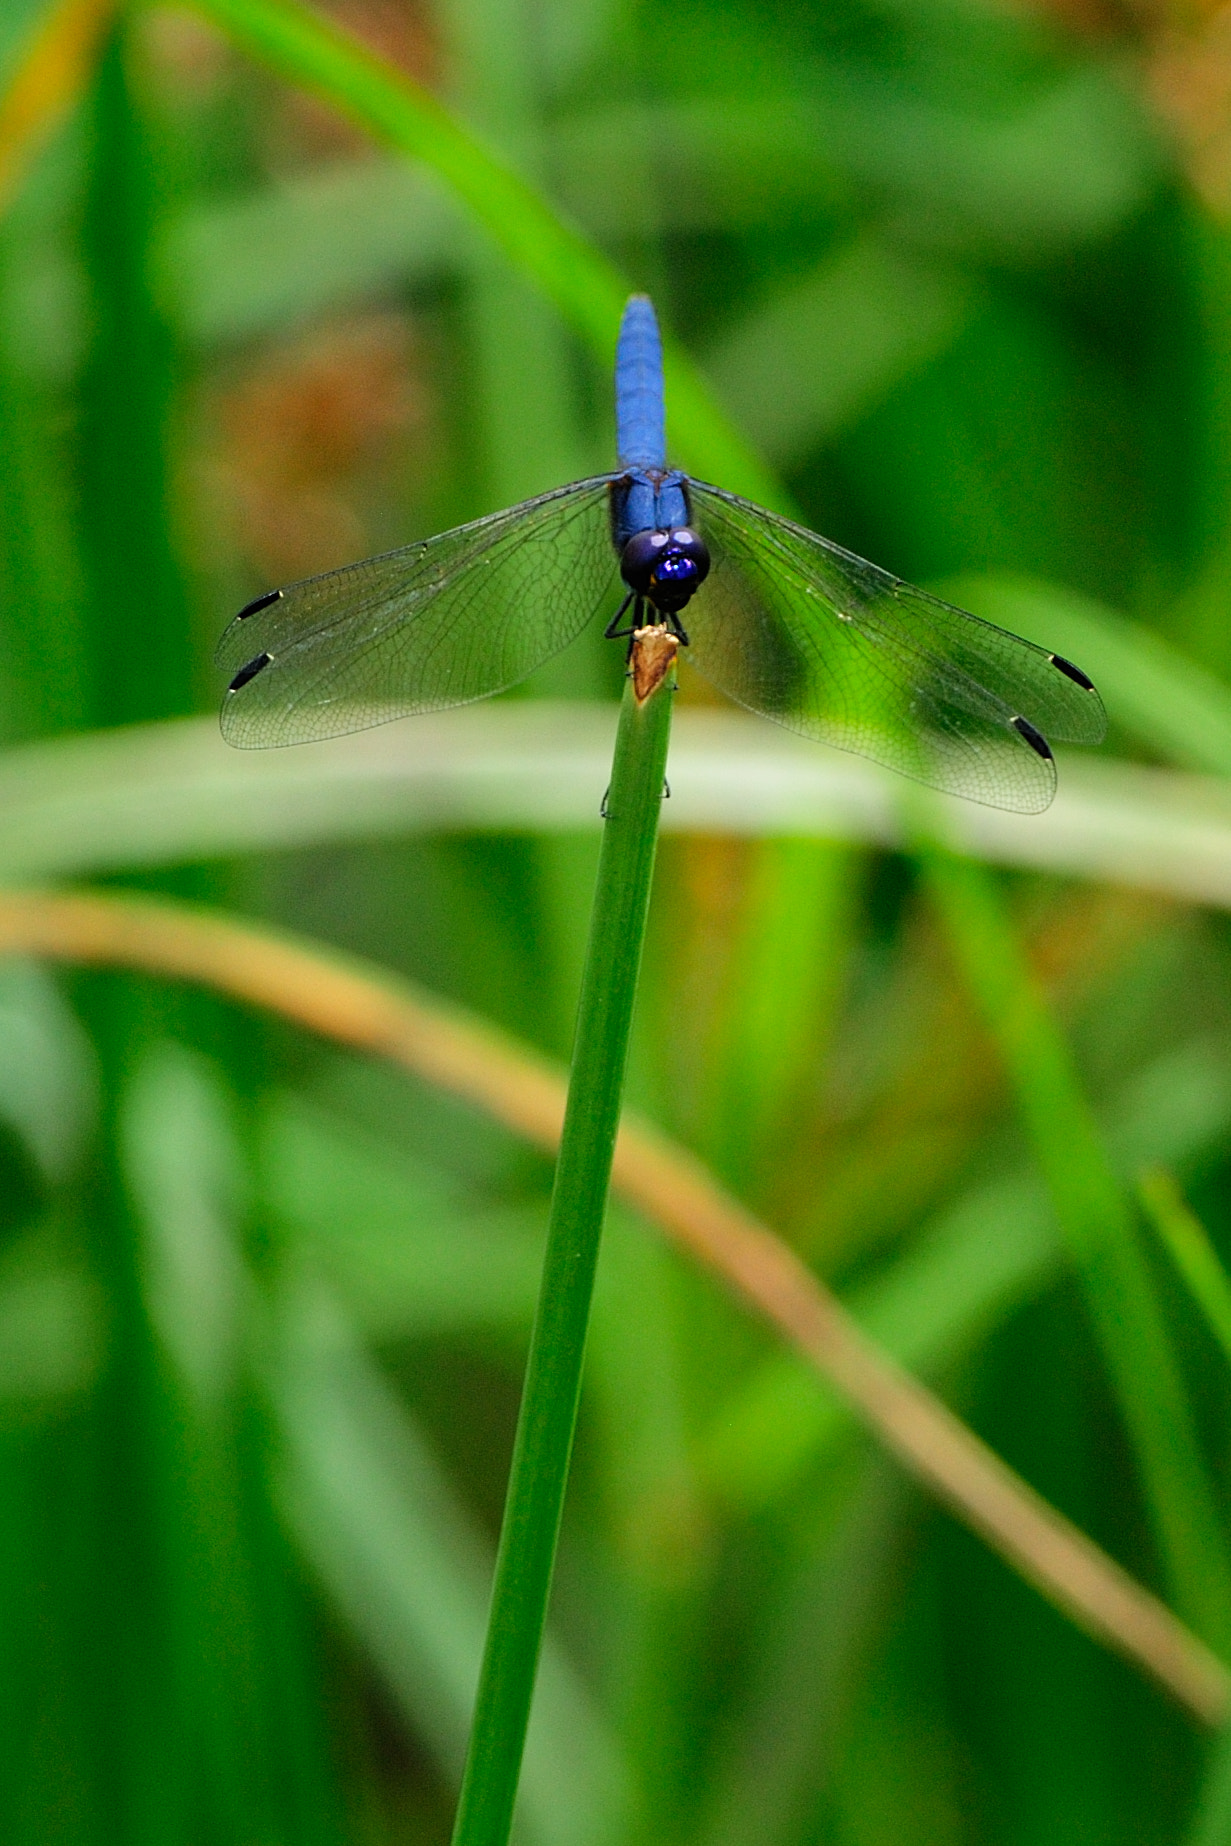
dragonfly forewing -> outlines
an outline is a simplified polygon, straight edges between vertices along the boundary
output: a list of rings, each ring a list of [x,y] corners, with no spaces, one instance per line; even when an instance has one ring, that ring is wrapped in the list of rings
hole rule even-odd
[[[218,646],[217,660],[229,683],[222,714],[222,733],[234,745],[259,747],[309,741],[359,730],[399,717],[468,703],[513,686],[569,644],[613,595],[619,571],[611,540],[609,490],[612,475],[584,480],[414,545],[294,584],[260,599],[230,624]]]
[[[734,700],[792,730],[874,759],[925,784],[997,807],[1030,813],[1048,806],[1057,780],[1048,740],[1098,742],[1107,724],[1097,692],[1071,663],[922,592],[813,533],[715,487],[689,482],[692,517],[711,550],[712,572],[687,613],[691,656],[700,671]]]

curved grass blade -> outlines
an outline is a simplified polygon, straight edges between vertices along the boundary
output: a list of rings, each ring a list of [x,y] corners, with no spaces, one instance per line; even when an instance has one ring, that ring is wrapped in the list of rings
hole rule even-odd
[[[1137,1193],[1148,1216],[1225,1357],[1231,1363],[1231,1279],[1202,1221],[1188,1204],[1173,1173],[1163,1166],[1153,1166],[1140,1174]]]
[[[886,1361],[833,1296],[784,1244],[711,1181],[703,1168],[647,1125],[625,1119],[617,1143],[612,1183],[628,1204],[717,1273],[786,1336],[908,1467],[1059,1607],[1095,1635],[1140,1663],[1205,1723],[1225,1723],[1231,1679],[1226,1667],[1163,1606],[1034,1492],[921,1385]],[[0,895],[0,951],[103,966],[129,966],[206,985],[247,1004],[265,1007],[329,1038],[385,1056],[474,1105],[549,1152],[557,1146],[565,1103],[562,1077],[490,1028],[426,998],[367,965],[260,927],[163,899],[113,894],[8,893]]]
[[[1050,805],[1057,777],[1048,739],[1096,744],[1105,735],[1106,719],[1097,691],[1072,663],[914,588],[818,535],[714,486],[689,482],[692,516],[711,550],[711,575],[689,611],[690,653],[700,671],[737,702],[790,729],[876,760],[920,782],[995,807],[1035,814]]]
[[[1069,1246],[1121,1416],[1132,1443],[1159,1557],[1179,1610],[1213,1646],[1224,1649],[1231,1638],[1231,1564],[1213,1480],[1202,1449],[1182,1366],[1125,1192],[1110,1161],[1067,1041],[1024,954],[993,880],[983,867],[920,837],[915,846],[958,964],[995,1037],[1057,1219]]]
[[[229,743],[250,748],[281,745],[350,733],[401,716],[461,705],[509,688],[571,642],[605,601],[618,575],[608,516],[607,476],[572,484],[505,511],[382,556],[318,576],[260,597],[232,621],[219,644],[216,660],[230,680],[222,712],[222,730]]]
[[[518,269],[538,285],[606,367],[631,285],[604,254],[558,214],[536,189],[490,153],[419,84],[330,21],[291,0],[194,0],[197,9],[283,78],[310,89],[387,144],[430,166],[465,204]],[[704,380],[682,349],[668,340],[663,351],[666,391],[671,410],[673,449],[688,466],[732,482],[758,500],[780,506],[788,503],[780,484],[716,404]]]
[[[37,23],[0,89],[0,211],[7,206],[38,146],[74,102],[87,81],[112,16],[118,11],[116,0],[60,0]]]

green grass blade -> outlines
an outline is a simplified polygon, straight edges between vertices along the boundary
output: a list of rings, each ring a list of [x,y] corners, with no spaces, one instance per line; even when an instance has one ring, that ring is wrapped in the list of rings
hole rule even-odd
[[[313,746],[313,753],[227,751],[214,718],[117,730],[19,746],[0,754],[0,883],[13,884],[338,842],[445,833],[498,832],[545,834],[596,832],[618,709],[611,703],[514,699],[438,714]],[[1046,815],[1029,818],[955,801],[946,808],[951,841],[969,856],[1167,894],[1189,902],[1231,908],[1231,788],[1218,780],[1080,758],[1062,763],[1060,796]],[[673,795],[661,822],[668,831],[906,845],[898,779],[857,757],[828,751],[736,711],[686,708],[676,714]],[[576,906],[571,891],[560,903],[563,931]]]
[[[1189,1207],[1172,1173],[1158,1166],[1142,1175],[1138,1189],[1142,1204],[1224,1354],[1231,1362],[1231,1281],[1201,1221]]]
[[[89,281],[92,336],[81,382],[80,523],[87,589],[93,608],[95,720],[118,724],[189,710],[193,704],[193,665],[186,593],[173,541],[173,468],[169,451],[176,381],[174,347],[150,288],[160,202],[160,179],[151,126],[139,106],[132,27],[121,21],[103,49],[93,101],[91,189],[83,239]],[[134,598],[141,604],[142,620],[133,621]]]
[[[11,335],[0,337],[0,417],[6,461],[0,485],[0,654],[5,687],[0,699],[0,724],[7,736],[69,729],[90,721],[88,642],[80,589],[77,535],[71,518],[63,455],[56,444],[45,395],[30,386]],[[21,265],[20,241],[11,220],[0,228],[0,325],[14,314],[14,277]]]
[[[486,1536],[396,1392],[365,1351],[341,1304],[308,1264],[283,1287],[278,1300],[268,1385],[282,1441],[278,1499],[296,1540],[346,1627],[380,1674],[407,1722],[429,1748],[450,1782],[459,1774],[482,1643],[492,1553]],[[576,1669],[548,1631],[518,1802],[519,1829],[526,1846],[611,1846],[628,1812],[629,1780],[616,1743]]]
[[[158,1355],[161,1510],[166,1536],[167,1616],[183,1706],[180,1751],[195,1777],[199,1802],[228,1838],[296,1838],[308,1846],[334,1846],[342,1825],[334,1759],[325,1739],[324,1705],[300,1586],[275,1530],[267,1465],[254,1454],[249,1409],[256,1291],[236,1230],[245,1205],[246,1177],[230,1097],[213,1066],[174,1042],[150,1043],[126,1085],[119,1124],[126,1179],[140,1229],[139,1262],[144,1307]]]
[[[1036,1158],[1082,1282],[1109,1375],[1137,1456],[1147,1506],[1170,1590],[1188,1620],[1217,1647],[1231,1647],[1231,1566],[1210,1480],[1201,1454],[1182,1375],[1126,1196],[1115,1177],[1066,1043],[1031,973],[990,876],[974,863],[926,846],[922,852],[928,883],[960,966],[997,1039]]]
[[[631,286],[613,264],[578,231],[566,223],[534,187],[483,147],[428,91],[338,27],[293,0],[197,0],[198,9],[286,80],[313,90],[385,143],[429,165],[476,217],[505,256],[546,294],[606,368],[611,363],[620,317]],[[768,505],[784,505],[782,488],[717,407],[701,377],[683,351],[668,339],[663,346],[672,451],[688,467]]]
[[[862,879],[860,861],[848,847],[813,839],[772,837],[758,843],[748,857],[740,914],[740,934],[719,1004],[711,1004],[713,1056],[700,1152],[746,1196],[756,1196],[771,1180],[785,1141],[797,1124],[809,1075],[816,1070],[831,1036],[848,969]]]
[[[280,1227],[313,1258],[337,1289],[366,1337],[384,1340],[488,1328],[524,1340],[531,1326],[542,1259],[545,1214],[537,1204],[480,1210],[448,1189],[437,1173],[348,1126],[340,1116],[292,1095],[271,1098],[261,1136],[267,1207]]]

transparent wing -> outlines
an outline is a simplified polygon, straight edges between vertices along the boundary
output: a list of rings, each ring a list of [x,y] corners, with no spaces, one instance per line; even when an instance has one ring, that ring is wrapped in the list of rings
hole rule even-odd
[[[573,640],[607,598],[618,576],[608,509],[610,475],[584,480],[411,546],[289,586],[260,599],[232,621],[219,643],[215,660],[229,681],[221,716],[223,734],[232,745],[261,747],[313,740],[363,729],[398,717],[467,703],[514,685]]]
[[[928,595],[809,531],[718,488],[690,481],[691,517],[711,549],[712,571],[683,618],[691,639],[689,655],[703,674],[735,701],[795,731],[876,760],[925,784],[997,807],[1030,813],[1047,807],[1057,780],[1047,740],[1098,743],[1107,724],[1099,695],[1075,666],[1030,643]]]

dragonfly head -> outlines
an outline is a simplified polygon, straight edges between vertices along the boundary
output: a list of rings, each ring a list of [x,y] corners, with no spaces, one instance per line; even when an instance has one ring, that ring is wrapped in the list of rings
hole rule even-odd
[[[634,593],[645,598],[661,613],[673,614],[683,609],[710,570],[710,556],[704,540],[689,526],[660,531],[647,530],[635,534],[628,540],[621,555],[621,573],[625,582]]]

